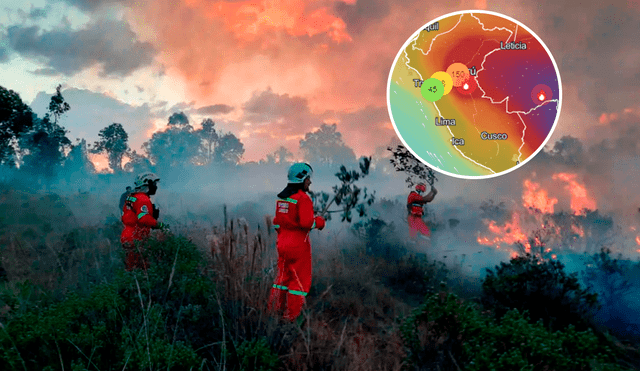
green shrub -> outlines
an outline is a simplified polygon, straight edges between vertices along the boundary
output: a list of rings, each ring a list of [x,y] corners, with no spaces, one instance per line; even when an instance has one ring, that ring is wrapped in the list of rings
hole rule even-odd
[[[401,325],[401,333],[407,353],[406,365],[408,369],[432,369],[436,364],[440,369],[489,370],[503,371],[522,370],[588,370],[593,369],[622,370],[610,346],[599,340],[592,330],[578,331],[570,324],[565,331],[550,331],[540,322],[533,324],[527,316],[514,309],[506,312],[499,323],[485,312],[481,313],[475,304],[465,303],[453,294],[440,293],[428,296],[423,304],[412,313]]]
[[[597,295],[580,287],[576,274],[566,275],[563,263],[553,260],[543,260],[536,256],[528,255],[511,259],[509,263],[503,263],[496,267],[495,274],[491,269],[487,269],[488,273],[482,285],[481,301],[485,308],[491,308],[498,319],[502,317],[511,309],[517,309],[521,312],[527,310],[532,321],[542,320],[544,325],[554,330],[564,329],[571,325],[582,331],[591,327],[592,317],[598,306]]]
[[[11,309],[0,332],[0,369],[23,369],[22,364],[29,370],[57,369],[61,366],[70,369],[99,369],[103,370],[122,369],[126,363],[129,369],[147,369],[151,366],[179,370],[200,366],[202,358],[195,350],[220,338],[216,323],[218,311],[212,296],[215,288],[210,279],[202,273],[202,257],[195,246],[186,239],[170,236],[164,241],[150,241],[144,253],[149,256],[150,269],[146,272],[139,270],[128,272],[120,270],[113,281],[93,286],[87,296],[71,292],[62,301],[40,300],[35,286],[28,283],[17,285],[15,290],[4,289],[0,299]]]
[[[252,340],[245,340],[238,346],[236,348],[237,355],[243,370],[249,370],[264,371],[275,370],[280,364],[278,355],[273,353],[266,339],[264,337]]]

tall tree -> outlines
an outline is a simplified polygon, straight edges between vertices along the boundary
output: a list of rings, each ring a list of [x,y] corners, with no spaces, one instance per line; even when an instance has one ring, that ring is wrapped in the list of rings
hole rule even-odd
[[[274,153],[274,157],[277,161],[277,163],[282,164],[291,162],[293,159],[293,153],[290,152],[286,147],[282,146],[280,146]]]
[[[54,118],[54,123],[58,124],[60,117],[65,113],[70,110],[70,106],[64,99],[61,93],[61,85],[56,86],[56,93],[51,98],[49,105],[49,112]]]
[[[293,159],[293,155],[285,146],[281,146],[272,153],[267,155],[265,160],[261,160],[260,163],[273,164],[281,164],[290,163]]]
[[[151,139],[142,145],[149,159],[158,167],[163,171],[173,167],[196,163],[198,153],[200,148],[200,138],[194,131],[192,126],[188,124],[188,120],[183,113],[174,113],[169,119],[167,130],[154,133]]]
[[[99,132],[100,140],[95,143],[91,153],[106,153],[108,157],[109,165],[114,172],[121,171],[122,169],[122,161],[123,157],[128,151],[129,147],[127,143],[128,141],[128,135],[120,123],[113,123]]]
[[[245,151],[242,143],[235,135],[231,133],[227,133],[219,138],[217,145],[214,151],[214,161],[225,164],[237,165],[240,161]]]
[[[36,119],[32,128],[29,132],[21,137],[20,147],[24,155],[24,166],[39,176],[52,177],[57,171],[62,164],[65,157],[65,153],[71,149],[71,142],[66,135],[67,131],[58,123],[61,116],[70,109],[69,105],[64,99],[60,91],[61,86],[57,85],[56,92],[52,97],[49,106],[49,112],[45,114],[44,119]],[[54,121],[50,120],[53,115]]]
[[[124,165],[124,171],[129,172],[134,174],[138,174],[146,171],[150,171],[152,169],[152,165],[148,158],[143,155],[139,154],[134,150],[132,152],[131,150],[127,153],[127,157],[131,160]]]
[[[199,130],[197,132],[200,137],[202,141],[202,148],[201,146],[203,161],[204,164],[208,164],[212,162],[215,147],[219,139],[219,136],[215,128],[215,122],[209,118],[206,118],[202,123],[202,128]]]
[[[18,93],[0,86],[0,164],[11,166],[15,166],[16,162],[16,153],[15,148],[22,135],[32,129],[34,124],[34,115],[31,109],[23,102]]]
[[[168,126],[183,128],[187,126],[189,126],[189,122],[188,118],[184,112],[174,112],[169,118],[168,122]]]
[[[62,127],[54,122],[50,122],[50,115],[47,113],[43,119],[37,119],[32,130],[23,136],[20,146],[25,154],[23,158],[24,167],[39,175],[50,178],[54,176],[59,169],[65,157],[65,152],[71,148],[71,142],[66,135],[67,131]]]
[[[306,160],[312,163],[325,163],[330,164],[343,163],[355,163],[356,159],[355,153],[342,141],[342,134],[337,131],[337,124],[329,125],[324,124],[316,131],[306,134],[304,139],[300,140],[300,147]]]
[[[81,189],[89,189],[91,186],[91,174],[95,174],[96,170],[95,167],[89,158],[88,146],[85,139],[77,139],[75,145],[73,145],[64,162],[64,168],[63,175],[66,180],[68,185],[72,185],[74,188]]]

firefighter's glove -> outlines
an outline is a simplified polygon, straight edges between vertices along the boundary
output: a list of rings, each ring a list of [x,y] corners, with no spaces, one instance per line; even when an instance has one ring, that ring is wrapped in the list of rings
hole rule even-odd
[[[320,216],[316,216],[315,219],[315,224],[316,229],[321,230],[325,227],[325,220],[324,218]]]

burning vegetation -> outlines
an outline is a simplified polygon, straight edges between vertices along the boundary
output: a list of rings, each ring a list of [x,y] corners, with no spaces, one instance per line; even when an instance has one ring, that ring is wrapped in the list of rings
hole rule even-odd
[[[522,183],[522,203],[510,211],[504,210],[505,213],[511,213],[507,220],[501,222],[491,218],[489,205],[485,205],[483,221],[487,228],[486,232],[478,231],[477,242],[482,245],[493,246],[499,249],[505,247],[510,248],[513,257],[523,253],[534,253],[555,259],[557,253],[570,252],[594,252],[602,246],[612,242],[613,234],[613,219],[599,214],[595,200],[587,191],[585,185],[580,182],[578,174],[572,173],[554,173],[551,178],[555,183],[554,197],[539,183],[531,179],[524,179]],[[558,198],[569,196],[571,212],[557,211]],[[500,205],[504,208],[504,202]]]

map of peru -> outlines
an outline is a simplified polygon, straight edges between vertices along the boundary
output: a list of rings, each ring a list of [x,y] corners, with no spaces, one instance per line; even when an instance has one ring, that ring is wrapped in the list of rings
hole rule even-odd
[[[450,175],[465,178],[492,177],[512,170],[524,164],[542,148],[552,133],[560,113],[561,93],[560,77],[553,58],[542,41],[522,24],[496,13],[475,11],[453,13],[429,23],[410,38],[399,52],[390,73],[387,95],[390,115],[397,133],[413,154],[433,168]]]

